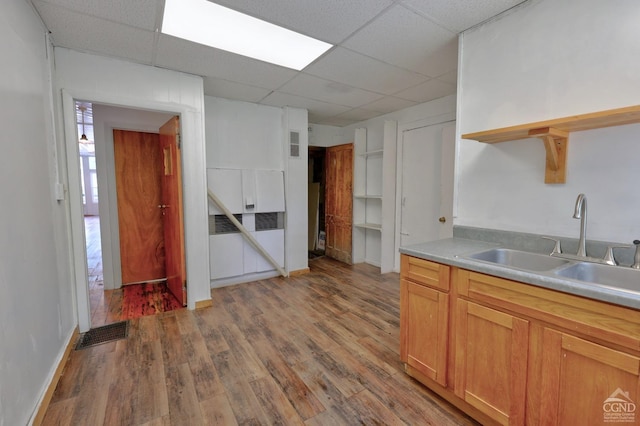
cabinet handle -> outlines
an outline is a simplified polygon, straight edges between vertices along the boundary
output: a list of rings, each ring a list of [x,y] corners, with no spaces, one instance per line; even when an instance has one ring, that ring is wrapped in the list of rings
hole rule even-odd
[[[439,222],[441,223],[445,223],[446,222],[446,218],[443,216],[439,218]]]

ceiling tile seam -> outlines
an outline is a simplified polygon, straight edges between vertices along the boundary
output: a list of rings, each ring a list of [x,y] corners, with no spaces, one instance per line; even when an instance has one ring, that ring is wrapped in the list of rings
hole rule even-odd
[[[343,44],[360,31],[370,24],[378,19],[385,14],[398,3],[394,0],[390,4],[369,20],[360,26],[348,35],[335,46],[339,46],[344,47]]]
[[[354,106],[337,103],[315,98],[310,96],[301,96],[301,95],[284,91],[284,90],[277,89],[273,92],[277,92],[291,96],[293,96],[304,99],[307,99],[322,103],[329,105],[341,106],[342,107],[354,109],[352,108],[359,108],[363,105],[365,105],[372,102],[367,102],[354,107]],[[381,95],[384,96],[386,95]]]
[[[274,90],[279,90],[285,85],[289,82],[294,79],[298,76],[302,74],[306,76],[314,78],[319,79],[332,83],[349,87],[357,89],[364,92],[373,94],[381,96],[388,96],[387,94],[368,89],[358,87],[353,85],[338,81],[332,80],[327,78],[314,75],[304,71],[300,71],[299,73],[286,83]]]
[[[203,79],[205,78],[209,78],[229,83],[245,86],[256,89],[264,90],[268,90],[271,94],[274,90],[273,88],[267,87],[257,86],[253,84],[243,83],[245,82],[240,82],[219,77],[213,76],[204,75],[200,75]]]
[[[401,1],[401,6],[410,11],[428,20],[434,24],[442,29],[452,33],[455,35],[458,35],[462,32],[455,29],[449,28],[445,26],[440,22],[433,17]]]
[[[368,58],[373,60],[403,71],[414,74],[431,79],[435,78],[435,77],[422,72],[419,72],[390,63],[385,61],[378,58],[373,57],[369,55],[341,45],[340,47],[351,52]],[[367,88],[362,90],[368,90]]]
[[[524,0],[519,3],[493,16],[492,16],[481,22],[471,26],[461,31],[461,33],[484,25],[495,20],[499,20],[506,15],[516,11],[516,8],[525,7],[525,4],[529,4],[532,3],[528,0]]]
[[[145,28],[128,24],[122,22],[109,19],[91,14],[84,13],[74,9],[44,0],[37,0],[43,3],[45,3],[55,8],[62,9],[68,12],[78,15],[95,19],[102,21],[127,27],[139,30],[150,32],[154,32],[156,31],[155,27],[154,29]]]

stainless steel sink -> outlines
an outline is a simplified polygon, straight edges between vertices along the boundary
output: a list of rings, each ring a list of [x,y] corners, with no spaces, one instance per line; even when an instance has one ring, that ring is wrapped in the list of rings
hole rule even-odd
[[[546,255],[502,248],[496,248],[465,256],[467,258],[506,266],[531,271],[549,271],[560,266],[568,264],[568,260],[556,258]]]
[[[625,267],[604,265],[600,264],[584,262],[580,262],[567,267],[555,270],[553,274],[567,278],[610,287],[640,294],[640,270]]]

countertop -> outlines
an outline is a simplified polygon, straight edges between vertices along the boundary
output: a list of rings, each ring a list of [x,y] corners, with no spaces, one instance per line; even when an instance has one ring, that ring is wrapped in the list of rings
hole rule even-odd
[[[486,274],[521,282],[567,293],[615,304],[640,310],[640,294],[620,289],[583,282],[558,276],[545,272],[538,273],[481,261],[465,258],[464,256],[502,246],[498,244],[453,237],[446,239],[400,247],[401,253],[428,260]]]

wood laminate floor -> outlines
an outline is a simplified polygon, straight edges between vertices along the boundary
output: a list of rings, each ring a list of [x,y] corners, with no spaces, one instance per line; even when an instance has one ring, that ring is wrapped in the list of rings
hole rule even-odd
[[[116,290],[105,290],[104,282],[101,245],[100,222],[99,216],[84,216],[89,292],[91,323],[92,328],[114,323],[119,321],[157,313],[158,312],[182,308],[181,304],[172,296],[164,283],[147,283],[131,285]]]
[[[72,353],[45,417],[44,425],[329,425],[469,425],[475,423],[406,375],[399,360],[399,278],[397,274],[380,275],[378,269],[367,265],[348,266],[327,258],[310,261],[311,273],[293,278],[277,278],[212,290],[213,307],[194,311],[179,310],[131,320],[129,338],[77,351]]]

